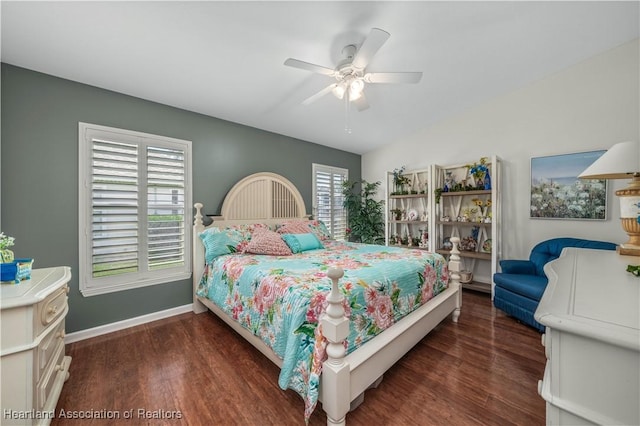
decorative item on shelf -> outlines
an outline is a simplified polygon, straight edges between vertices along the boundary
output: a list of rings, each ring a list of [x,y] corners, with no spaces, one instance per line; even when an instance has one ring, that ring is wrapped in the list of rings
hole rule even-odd
[[[491,199],[484,200],[477,198],[471,199],[477,207],[479,213],[476,217],[474,221],[480,223],[490,223],[490,219],[489,221],[486,220],[489,212],[489,208],[491,205]]]
[[[13,251],[8,248],[13,246],[15,241],[14,237],[7,236],[2,232],[0,232],[0,257],[1,263],[10,263],[14,261],[14,255]]]
[[[491,190],[491,178],[489,169],[487,169],[487,170],[484,177],[484,190]]]
[[[473,207],[469,207],[464,209],[463,208],[462,222],[470,222],[472,221],[472,217],[477,213],[478,209]]]
[[[460,242],[460,249],[464,251],[475,251],[477,246],[477,240],[475,239],[471,236],[467,236],[467,237],[462,238]]]
[[[485,186],[485,180],[488,173],[490,164],[487,157],[481,157],[478,163],[474,162],[473,164],[466,165],[469,175],[474,179],[475,185],[475,189],[485,190],[483,189],[490,189],[491,181],[489,177],[488,183],[489,187],[487,188]]]
[[[416,209],[410,209],[407,214],[407,220],[409,221],[413,221],[418,220],[418,213]]]
[[[629,237],[629,241],[619,245],[618,252],[623,255],[640,256],[640,223],[638,219],[640,212],[640,150],[638,142],[622,142],[614,145],[577,177],[584,179],[623,179],[632,178],[629,187],[615,191],[620,200],[620,215],[623,228]]]
[[[453,190],[456,185],[456,182],[451,171],[446,171],[445,174],[444,185],[442,189],[442,192],[449,192]]]
[[[492,239],[486,239],[482,245],[482,251],[486,253],[491,253],[492,247]]]
[[[480,228],[477,226],[473,226],[471,230],[471,237],[477,242],[479,239],[479,234]]]
[[[443,239],[442,248],[445,250],[451,250],[453,246],[453,244],[450,239],[450,237],[446,237]]]
[[[394,220],[396,220],[398,221],[402,219],[402,214],[403,216],[404,212],[403,210],[398,208],[395,208],[390,210],[391,214],[392,213]]]
[[[450,216],[446,215],[444,215],[441,219],[442,222],[450,222],[451,220]]]
[[[464,284],[467,284],[472,282],[473,278],[473,274],[471,271],[467,270],[464,270],[459,272],[460,278],[460,282]]]
[[[426,229],[422,229],[421,231],[420,229],[420,236],[421,234],[419,245],[420,248],[428,248],[428,244],[429,240],[428,232]]]
[[[423,213],[422,217],[421,215],[421,221],[426,221],[424,222],[428,221],[428,213],[426,210]]]

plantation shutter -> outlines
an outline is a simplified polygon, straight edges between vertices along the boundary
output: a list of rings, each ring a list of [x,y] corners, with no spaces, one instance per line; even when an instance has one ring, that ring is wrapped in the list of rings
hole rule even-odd
[[[348,170],[344,169],[314,164],[313,167],[314,192],[314,212],[316,219],[323,221],[331,233],[334,239],[340,240],[344,240],[346,235],[347,222],[346,211],[343,206],[342,183],[348,179]]]
[[[150,269],[157,269],[175,266],[181,266],[185,264],[185,229],[184,225],[185,203],[184,152],[176,149],[163,149],[155,147],[147,147],[147,198],[148,202],[147,211],[147,260]]]
[[[81,290],[85,296],[188,278],[190,271],[190,231],[187,207],[191,203],[190,180],[190,142],[80,123],[80,172],[81,176],[80,203],[81,232],[80,249],[81,260],[80,264]]]
[[[139,270],[139,244],[138,239],[140,226],[139,213],[139,164],[138,149],[136,145],[97,139],[93,139],[91,153],[91,207],[92,277],[110,276]]]

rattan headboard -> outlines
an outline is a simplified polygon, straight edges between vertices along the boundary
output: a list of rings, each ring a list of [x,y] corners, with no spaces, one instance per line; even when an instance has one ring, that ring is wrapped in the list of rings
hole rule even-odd
[[[210,216],[217,226],[245,223],[253,223],[258,222],[272,225],[290,219],[300,219],[307,218],[304,200],[295,186],[287,179],[277,174],[268,172],[262,172],[247,176],[233,186],[224,199],[220,216]],[[200,232],[204,229],[201,203],[195,203],[196,213],[193,226],[199,227]]]
[[[246,177],[234,185],[225,198],[222,206],[221,215],[225,220],[248,219],[275,219],[303,217],[306,213],[304,201],[296,187],[287,179],[274,173],[264,172],[254,174]]]
[[[247,176],[235,184],[227,194],[223,203],[220,216],[210,216],[213,221],[209,226],[204,226],[202,210],[204,206],[200,203],[196,203],[193,231],[193,270],[194,290],[197,285],[201,273],[204,267],[204,247],[198,235],[208,227],[224,227],[230,225],[250,223],[264,223],[271,226],[293,219],[308,219],[304,201],[298,189],[287,179],[277,174],[268,172],[262,172]]]

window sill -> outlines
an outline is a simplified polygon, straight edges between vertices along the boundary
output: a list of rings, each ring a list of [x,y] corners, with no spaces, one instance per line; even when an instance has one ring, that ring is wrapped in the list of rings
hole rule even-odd
[[[80,291],[84,297],[88,297],[93,296],[123,291],[149,286],[169,283],[189,279],[191,278],[191,272],[184,272],[170,275],[139,280],[132,283],[117,284],[89,287],[81,285]]]

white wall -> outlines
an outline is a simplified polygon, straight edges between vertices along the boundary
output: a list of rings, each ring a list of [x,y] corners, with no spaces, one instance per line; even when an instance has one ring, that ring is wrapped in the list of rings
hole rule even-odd
[[[503,220],[502,258],[527,258],[530,250],[537,242],[551,237],[566,236],[597,239],[619,243],[626,241],[626,236],[619,223],[619,204],[613,190],[625,187],[625,181],[609,181],[607,221],[546,220],[529,218],[530,171],[530,158],[535,157],[609,148],[614,143],[626,140],[640,141],[640,74],[639,57],[640,43],[637,39],[520,89],[495,99],[378,150],[362,155],[362,178],[371,182],[384,181],[386,171],[405,165],[410,169],[421,168],[431,164],[457,164],[477,161],[481,156],[496,155],[503,161],[502,190]]]

